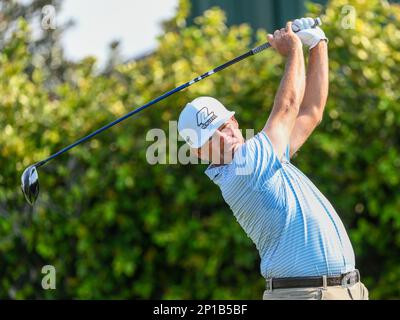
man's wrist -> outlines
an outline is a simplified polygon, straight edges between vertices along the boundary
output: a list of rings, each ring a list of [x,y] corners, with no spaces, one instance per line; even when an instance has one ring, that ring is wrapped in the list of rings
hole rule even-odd
[[[303,47],[301,43],[301,41],[299,45],[292,46],[294,47],[289,51],[289,52],[287,56],[287,57],[291,57],[295,56],[299,54],[303,54]]]
[[[310,47],[310,52],[313,51],[315,50],[313,49],[318,49],[316,50],[323,48],[327,48],[328,44],[328,40],[326,39],[321,39],[316,45],[311,48]]]

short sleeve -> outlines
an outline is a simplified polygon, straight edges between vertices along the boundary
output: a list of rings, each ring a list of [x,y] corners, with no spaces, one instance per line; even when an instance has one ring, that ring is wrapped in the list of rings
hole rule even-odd
[[[281,165],[275,153],[271,142],[267,134],[263,131],[262,131],[239,148],[235,155],[234,161],[235,175],[243,178],[249,180],[257,186],[264,185],[267,180],[279,169]]]

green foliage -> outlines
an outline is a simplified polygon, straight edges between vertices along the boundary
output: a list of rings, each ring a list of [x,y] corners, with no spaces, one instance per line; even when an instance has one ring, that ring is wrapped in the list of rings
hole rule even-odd
[[[188,3],[182,0],[177,17],[164,24],[165,32],[160,38],[157,50],[145,59],[117,66],[105,75],[96,73],[94,58],[87,58],[75,65],[68,64],[62,82],[50,87],[46,85],[46,71],[31,62],[34,56],[28,49],[31,39],[27,23],[21,19],[17,29],[0,54],[0,274],[0,298],[130,298],[261,299],[264,283],[259,273],[259,258],[255,247],[239,227],[217,189],[203,173],[205,166],[149,165],[146,160],[146,149],[153,143],[146,141],[146,132],[154,127],[168,131],[168,121],[177,119],[181,108],[190,100],[200,95],[215,96],[236,112],[242,128],[262,128],[268,116],[283,69],[282,60],[271,50],[247,60],[164,101],[54,161],[39,170],[41,189],[39,201],[33,209],[27,206],[19,189],[20,175],[25,167],[47,156],[71,142],[174,87],[248,50],[254,32],[246,25],[227,28],[224,13],[217,9],[209,10],[191,26],[184,26]],[[395,191],[399,186],[399,140],[395,132],[400,122],[397,85],[399,81],[399,8],[382,1],[338,1],[329,2],[324,19],[326,32],[330,40],[331,72],[331,91],[324,121],[294,161],[332,201],[348,228],[357,256],[357,264],[374,298],[395,298],[400,296],[400,279],[399,258],[400,200]],[[41,267],[47,264],[55,265],[57,272],[57,290],[41,290]],[[344,30],[341,26],[341,7],[346,4],[354,5],[358,16],[355,30]],[[266,40],[266,31],[258,31],[257,37],[259,44]],[[320,9],[313,5],[310,9],[316,16]]]

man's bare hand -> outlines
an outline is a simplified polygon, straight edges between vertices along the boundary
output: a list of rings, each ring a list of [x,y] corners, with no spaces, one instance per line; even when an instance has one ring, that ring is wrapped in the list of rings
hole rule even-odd
[[[297,51],[302,49],[302,43],[299,37],[293,32],[292,27],[292,22],[288,22],[285,29],[277,30],[275,31],[274,35],[268,35],[268,40],[274,49],[276,49],[281,55],[286,57]]]

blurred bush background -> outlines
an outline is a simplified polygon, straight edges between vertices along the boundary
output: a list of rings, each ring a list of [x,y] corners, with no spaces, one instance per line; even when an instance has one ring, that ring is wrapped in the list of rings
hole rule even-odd
[[[282,59],[271,50],[247,60],[164,101],[63,156],[40,170],[41,195],[34,209],[27,205],[20,190],[20,175],[25,167],[47,156],[91,131],[172,88],[248,50],[254,37],[259,45],[266,40],[266,30],[255,31],[245,24],[227,27],[225,13],[217,8],[208,10],[191,25],[187,24],[190,2],[181,0],[175,17],[164,23],[164,32],[154,53],[137,61],[121,64],[112,59],[104,70],[99,73],[91,56],[74,64],[65,58],[59,41],[63,28],[47,32],[43,38],[32,40],[29,18],[49,2],[57,5],[61,1],[36,1],[28,8],[2,0],[0,19],[0,298],[35,299],[52,298],[105,299],[118,298],[141,299],[261,299],[265,284],[259,272],[259,258],[255,247],[238,225],[215,185],[203,174],[207,166],[149,165],[146,160],[146,150],[153,142],[146,142],[146,132],[153,128],[161,128],[168,132],[168,120],[176,120],[186,102],[200,95],[215,96],[236,112],[242,128],[261,130],[268,116],[283,70]],[[357,265],[373,299],[400,299],[400,197],[397,192],[400,185],[400,137],[397,131],[400,124],[399,83],[400,67],[400,7],[382,0],[331,0],[326,5],[308,4],[309,16],[323,15],[325,33],[330,39],[330,94],[324,121],[293,162],[308,175],[331,201],[346,225],[356,253]],[[41,268],[49,263],[57,269],[57,290],[41,289]],[[346,5],[354,6],[357,14],[354,29],[343,29],[342,7]]]

